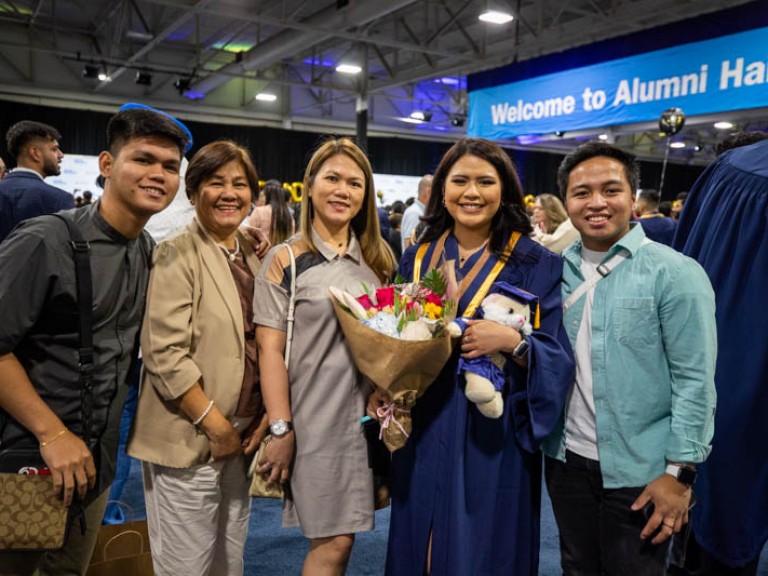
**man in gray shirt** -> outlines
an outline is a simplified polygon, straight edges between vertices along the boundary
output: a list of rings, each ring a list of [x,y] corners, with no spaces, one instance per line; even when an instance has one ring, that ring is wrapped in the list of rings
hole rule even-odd
[[[86,529],[82,534],[76,523],[63,549],[53,552],[0,552],[0,574],[42,574],[85,573],[92,553],[113,475],[120,417],[127,388],[126,380],[135,357],[147,286],[152,241],[143,228],[150,217],[170,204],[178,190],[181,159],[188,137],[176,121],[156,111],[135,109],[118,112],[110,121],[107,131],[107,149],[99,155],[100,172],[105,179],[104,193],[98,202],[83,209],[61,213],[73,222],[89,245],[93,284],[93,345],[94,349],[93,406],[89,434],[94,441],[87,446],[83,439],[78,359],[79,332],[74,260],[66,224],[55,216],[43,216],[23,222],[0,246],[0,385],[0,448],[36,448],[52,474],[55,494],[67,504],[78,498],[84,505]]]

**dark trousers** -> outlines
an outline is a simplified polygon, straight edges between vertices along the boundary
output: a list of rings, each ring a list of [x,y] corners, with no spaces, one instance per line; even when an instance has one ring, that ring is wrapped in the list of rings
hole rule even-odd
[[[717,560],[698,544],[693,534],[687,544],[684,568],[670,567],[669,572],[669,576],[756,576],[759,562],[759,557],[754,559],[746,565],[741,567],[730,567]]]
[[[565,576],[664,576],[666,572],[666,559],[669,546],[668,542],[657,545],[650,544],[652,537],[642,540],[639,535],[648,519],[648,511],[632,511],[630,507],[645,487],[609,489],[603,487],[599,462],[567,452],[565,463],[551,458],[546,459],[545,478],[560,536],[561,564]]]

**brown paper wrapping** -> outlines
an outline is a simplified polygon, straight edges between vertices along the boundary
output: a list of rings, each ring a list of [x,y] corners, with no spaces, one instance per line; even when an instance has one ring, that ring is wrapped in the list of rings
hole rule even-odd
[[[410,409],[436,378],[451,356],[452,342],[447,333],[432,339],[423,341],[402,340],[388,336],[366,326],[342,307],[334,297],[330,296],[337,316],[358,369],[378,387],[388,392],[393,399],[394,407],[394,418],[399,425],[393,423],[382,429],[382,438],[391,453],[404,445],[412,429]]]

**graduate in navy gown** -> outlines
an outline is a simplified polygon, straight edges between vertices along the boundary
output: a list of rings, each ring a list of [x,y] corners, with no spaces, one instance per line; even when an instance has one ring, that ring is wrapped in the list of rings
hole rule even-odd
[[[687,573],[708,576],[752,575],[756,573],[760,554],[768,538],[768,421],[765,414],[768,403],[768,307],[766,301],[768,282],[768,139],[753,145],[734,149],[720,155],[698,180],[688,195],[672,246],[698,261],[708,274],[715,292],[718,347],[715,381],[718,401],[711,455],[698,469],[698,479],[694,489],[698,502],[692,511],[692,531],[702,550],[686,561],[686,568],[696,563]]]
[[[386,573],[391,576],[446,575],[537,575],[538,568],[542,457],[538,449],[540,441],[551,431],[561,412],[574,377],[574,363],[568,339],[562,325],[560,286],[562,260],[529,238],[531,227],[524,210],[521,185],[508,155],[496,145],[481,139],[462,139],[447,152],[436,171],[426,217],[429,228],[422,245],[410,247],[401,260],[400,273],[407,279],[419,277],[445,260],[454,260],[463,294],[459,300],[458,315],[479,302],[489,277],[523,289],[540,298],[540,327],[524,340],[517,330],[489,321],[472,321],[444,370],[413,408],[413,431],[405,446],[393,454],[392,505]],[[508,354],[504,413],[498,420],[485,417],[465,398],[463,377],[457,374],[458,354],[472,358],[498,351]]]

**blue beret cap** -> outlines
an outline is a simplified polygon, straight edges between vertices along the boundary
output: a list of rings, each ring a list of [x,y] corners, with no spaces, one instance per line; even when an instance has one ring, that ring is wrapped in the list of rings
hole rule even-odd
[[[185,132],[188,138],[188,142],[184,150],[185,155],[190,150],[193,145],[193,137],[191,132],[186,125],[176,118],[165,112],[143,104],[131,102],[121,106],[119,110],[121,112],[126,110],[137,109],[149,110],[163,115],[170,119],[180,128]]]

